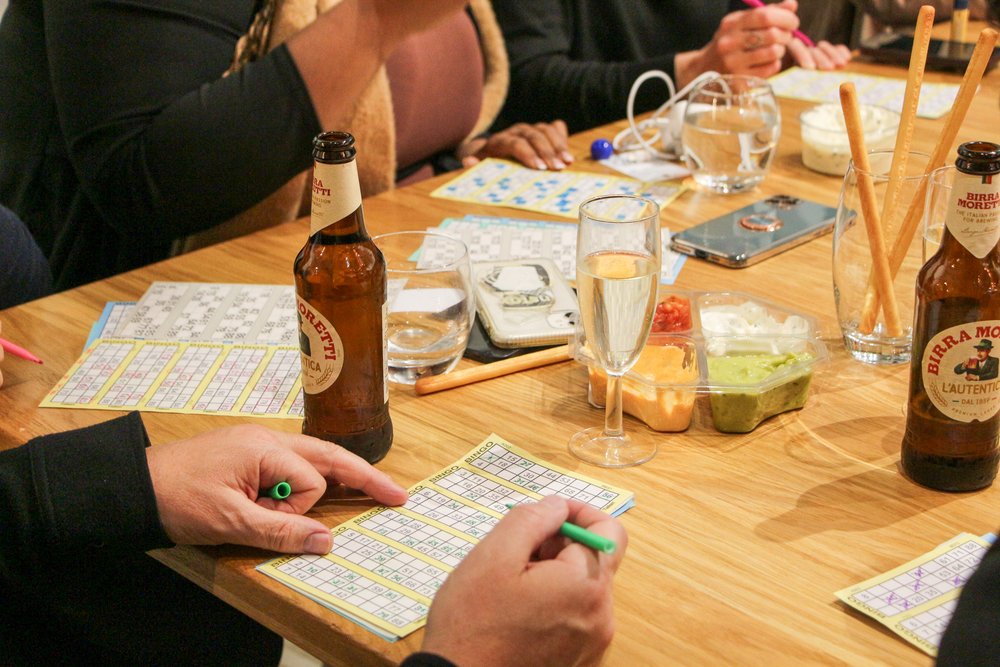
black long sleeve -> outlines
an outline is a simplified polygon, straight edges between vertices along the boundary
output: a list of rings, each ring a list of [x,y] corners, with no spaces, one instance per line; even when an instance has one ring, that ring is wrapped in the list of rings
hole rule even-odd
[[[12,0],[0,25],[0,201],[15,211],[29,227],[51,262],[57,287],[65,288],[166,257],[171,240],[215,226],[258,202],[310,165],[309,144],[320,128],[307,90],[286,48],[280,46],[260,60],[225,78],[238,39],[247,29],[257,7],[254,0],[197,1],[193,0]]]
[[[494,0],[493,6],[504,34],[510,59],[511,83],[507,100],[496,127],[501,128],[517,122],[549,121],[560,118],[567,122],[570,132],[577,132],[625,117],[628,94],[635,79],[646,70],[659,69],[674,77],[674,58],[677,53],[701,48],[711,40],[720,21],[726,13],[745,6],[732,0],[630,0],[626,3],[603,0]],[[641,89],[636,101],[636,112],[649,111],[667,100],[666,86],[651,81]]]
[[[17,583],[32,580],[49,559],[64,557],[99,559],[104,551],[115,552],[124,548],[141,551],[173,545],[161,527],[144,451],[149,442],[137,412],[127,416],[87,428],[37,438],[20,447],[0,452],[0,557],[0,581]]]
[[[940,667],[973,667],[995,665],[1000,661],[1000,583],[1000,542],[997,542],[986,554],[977,569],[963,587],[957,606],[941,641],[936,664]]]

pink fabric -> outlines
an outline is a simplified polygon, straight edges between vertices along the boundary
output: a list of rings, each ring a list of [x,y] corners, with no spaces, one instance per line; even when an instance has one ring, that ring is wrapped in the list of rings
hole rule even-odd
[[[392,94],[396,131],[396,153],[398,168],[404,168],[426,159],[441,151],[454,148],[474,129],[482,105],[484,66],[477,33],[469,14],[459,11],[453,17],[426,31],[412,36],[402,42],[387,60],[386,67]]]

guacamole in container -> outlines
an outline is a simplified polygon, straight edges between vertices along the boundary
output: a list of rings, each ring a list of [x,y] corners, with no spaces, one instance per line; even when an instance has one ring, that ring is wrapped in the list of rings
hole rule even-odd
[[[812,376],[813,354],[807,351],[776,354],[728,354],[707,357],[708,381],[715,389],[710,395],[713,424],[720,432],[743,433],[751,431],[765,419],[774,415],[803,407],[806,401]]]

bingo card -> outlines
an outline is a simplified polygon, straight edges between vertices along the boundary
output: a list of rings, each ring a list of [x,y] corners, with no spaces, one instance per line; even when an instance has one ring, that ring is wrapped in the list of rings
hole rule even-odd
[[[637,194],[653,199],[663,208],[684,191],[685,187],[679,182],[650,183],[612,175],[570,171],[555,171],[533,170],[508,161],[490,158],[484,160],[434,191],[431,196],[469,202],[518,208],[569,218],[577,218],[579,204],[594,196],[606,194]]]
[[[634,504],[634,494],[542,461],[493,434],[465,456],[409,489],[409,500],[401,507],[376,507],[334,528],[334,549],[329,555],[287,555],[260,564],[257,569],[392,642],[424,626],[432,598],[447,576],[508,510],[507,504],[534,502],[546,495],[558,495],[579,500],[616,517]]]
[[[767,80],[775,94],[782,97],[820,103],[839,103],[839,87],[841,83],[851,82],[855,84],[860,103],[885,107],[897,112],[901,111],[906,82],[905,78],[901,79],[840,71],[814,71],[793,67]],[[951,110],[959,89],[958,84],[929,83],[925,81],[921,87],[917,115],[926,118],[939,118]]]
[[[870,616],[930,655],[936,656],[940,640],[951,616],[962,588],[991,545],[986,539],[971,534],[963,533],[923,555],[886,573],[837,592],[837,597],[850,606]]]

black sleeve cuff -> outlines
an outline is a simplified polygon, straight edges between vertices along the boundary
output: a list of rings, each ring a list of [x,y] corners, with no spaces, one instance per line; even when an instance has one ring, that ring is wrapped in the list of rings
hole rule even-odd
[[[443,657],[431,653],[421,652],[410,654],[400,665],[400,667],[457,667],[455,664]]]
[[[28,443],[32,480],[42,522],[40,536],[51,548],[62,549],[105,547],[141,550],[172,546],[160,523],[155,496],[145,454],[149,441],[138,412],[86,428],[39,437]]]

